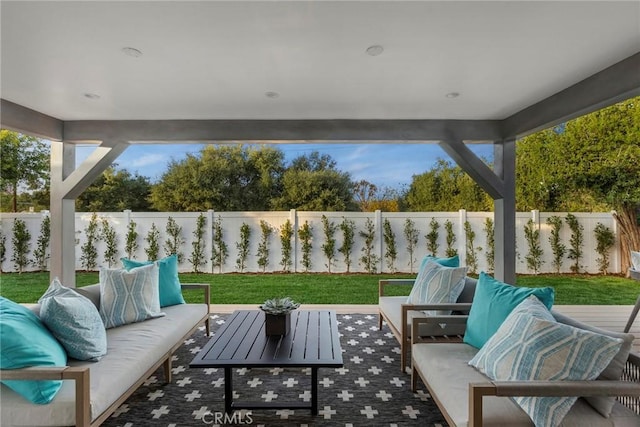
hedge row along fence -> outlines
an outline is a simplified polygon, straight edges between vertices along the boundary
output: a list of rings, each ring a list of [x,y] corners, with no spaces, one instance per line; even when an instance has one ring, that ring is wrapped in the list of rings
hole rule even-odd
[[[76,213],[76,270],[96,271],[100,266],[119,268],[122,256],[142,260],[160,258],[177,253],[181,272],[240,273],[301,272],[354,273],[414,273],[424,255],[447,256],[458,255],[471,272],[493,271],[493,214],[484,212],[443,212],[401,213],[307,212],[293,210],[272,212],[139,213],[128,211],[113,213]],[[610,213],[544,213],[534,211],[516,214],[517,272],[528,274],[552,272],[620,273],[620,264],[615,221]],[[50,230],[48,212],[37,213],[5,214],[0,215],[0,265],[4,272],[48,270]]]

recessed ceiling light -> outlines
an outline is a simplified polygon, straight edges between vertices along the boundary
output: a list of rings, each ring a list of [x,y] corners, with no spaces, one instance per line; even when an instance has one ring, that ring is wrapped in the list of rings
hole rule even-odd
[[[271,91],[269,91],[265,93],[265,96],[268,98],[274,99],[279,97],[279,94],[277,92]]]
[[[135,57],[139,57],[143,55],[142,51],[141,51],[138,49],[131,47],[125,47],[121,49],[124,54],[128,56]]]
[[[377,56],[383,53],[384,49],[381,45],[372,45],[366,49],[366,53],[371,56]]]
[[[84,93],[84,97],[92,100],[96,100],[100,98],[100,96],[96,94],[92,93]]]
[[[456,98],[460,96],[460,93],[456,92],[450,92],[445,95],[446,98],[452,99]]]

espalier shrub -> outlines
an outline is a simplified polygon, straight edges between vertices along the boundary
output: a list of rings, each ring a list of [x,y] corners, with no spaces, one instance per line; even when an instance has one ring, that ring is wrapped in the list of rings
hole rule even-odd
[[[609,252],[615,243],[615,236],[612,230],[598,221],[594,229],[594,233],[597,241],[596,252],[600,255],[596,260],[599,270],[602,274],[606,275],[609,265]]]
[[[281,258],[280,264],[282,267],[284,272],[290,272],[292,264],[292,238],[294,234],[293,227],[290,220],[288,218],[285,223],[281,225],[279,237],[280,235],[282,257]]]
[[[324,238],[324,242],[321,246],[322,250],[327,261],[325,265],[327,268],[329,273],[331,273],[331,268],[335,261],[336,244],[335,233],[338,227],[334,222],[329,220],[325,215],[322,215],[322,219]]]
[[[147,246],[144,250],[147,256],[147,260],[153,261],[157,260],[159,256],[160,244],[160,232],[155,223],[152,223],[151,227],[145,239]]]
[[[50,255],[49,247],[50,245],[50,215],[45,215],[42,220],[40,228],[40,232],[36,242],[36,247],[33,253],[34,257],[31,263],[40,271],[46,271],[48,262]]]
[[[30,250],[30,244],[31,235],[27,228],[25,221],[15,218],[13,225],[13,234],[12,238],[13,252],[11,260],[14,262],[14,266],[18,273],[22,273],[24,268],[28,265],[28,257]]]
[[[134,221],[130,221],[127,226],[127,231],[125,239],[125,251],[128,258],[131,259],[133,258],[139,246],[138,241],[138,234],[136,230],[136,225],[137,225]]]
[[[573,264],[570,268],[573,273],[579,273],[581,268],[580,261],[583,256],[584,232],[584,228],[578,221],[577,217],[569,212],[565,219],[571,231],[570,246],[568,253],[568,258],[574,260]]]
[[[0,272],[2,272],[2,266],[4,262],[6,259],[6,236],[4,233],[2,226],[2,222],[0,220]]]
[[[343,241],[342,245],[338,250],[343,256],[344,262],[346,266],[346,272],[349,273],[352,264],[351,255],[355,241],[354,239],[355,235],[355,225],[354,221],[348,219],[343,217],[343,221],[341,222],[340,226],[343,236]]]
[[[85,235],[85,241],[81,248],[81,254],[80,258],[81,264],[85,271],[94,271],[97,266],[98,253],[96,248],[100,236],[98,218],[96,213],[94,212],[91,217],[88,226],[84,229]]]
[[[405,239],[407,242],[406,248],[409,255],[409,261],[410,273],[413,273],[413,267],[416,260],[414,255],[418,242],[419,233],[415,226],[414,221],[409,218],[405,220],[403,232]]]
[[[385,253],[384,255],[386,260],[387,266],[390,272],[396,273],[395,262],[397,258],[396,239],[395,233],[393,232],[390,221],[385,218],[383,224],[383,237],[385,244]]]
[[[495,247],[494,224],[493,219],[486,216],[483,231],[485,232],[486,240],[486,248],[485,255],[487,263],[488,272],[493,273],[495,269]]]
[[[164,248],[167,255],[176,255],[178,263],[182,262],[184,255],[181,251],[182,245],[186,242],[182,236],[182,227],[177,225],[174,219],[169,215],[167,222],[166,229],[166,233],[167,237],[165,241],[165,245]]]
[[[446,243],[447,245],[445,253],[445,257],[452,257],[458,254],[458,250],[453,247],[453,245],[456,241],[456,237],[453,230],[453,224],[450,220],[446,220],[444,226],[446,233]]]
[[[478,258],[477,251],[482,249],[475,247],[475,240],[476,234],[473,230],[469,221],[465,221],[464,226],[465,235],[466,239],[465,251],[466,263],[468,267],[470,273],[477,274],[478,264]]]
[[[528,252],[525,258],[528,268],[534,272],[537,275],[540,268],[544,262],[542,259],[543,251],[540,244],[540,232],[533,219],[529,219],[524,228],[524,232],[528,247]]]
[[[196,220],[196,226],[193,232],[192,251],[188,260],[192,267],[194,273],[201,273],[201,267],[206,265],[205,254],[205,244],[204,240],[206,220],[205,216],[201,213]]]
[[[236,246],[238,253],[236,260],[236,267],[238,271],[242,273],[246,267],[247,259],[250,253],[250,245],[251,229],[248,224],[243,222],[240,228],[240,240],[236,242]]]
[[[218,217],[213,223],[213,236],[212,255],[211,259],[212,263],[212,271],[213,273],[213,268],[218,267],[218,272],[222,274],[222,268],[224,265],[228,256],[228,247],[224,239],[224,235],[222,225],[222,218]]]
[[[114,228],[105,217],[102,221],[102,238],[106,245],[104,253],[104,259],[107,263],[109,268],[110,268],[116,263],[118,255],[118,241],[116,232]]]
[[[307,272],[311,269],[312,265],[312,260],[311,253],[312,249],[313,229],[309,222],[305,220],[305,222],[298,230],[298,236],[301,242],[302,260],[301,262],[305,272]]]
[[[258,261],[257,259],[258,266],[262,268],[262,272],[264,273],[269,263],[269,244],[270,238],[273,232],[273,228],[264,220],[260,220],[261,238],[257,249]]]
[[[375,227],[373,221],[368,217],[365,223],[365,230],[358,233],[364,240],[364,245],[361,250],[362,254],[360,258],[360,264],[364,266],[366,270],[369,274],[373,274],[377,272],[377,264],[379,260],[378,256],[374,253],[375,233]]]
[[[559,274],[562,266],[564,257],[567,251],[567,247],[562,242],[560,234],[563,224],[562,218],[558,216],[552,216],[546,219],[546,223],[551,226],[549,240],[553,255],[553,259],[552,263],[558,274]]]
[[[440,224],[433,217],[429,223],[430,231],[425,237],[427,242],[427,249],[432,256],[437,256],[437,252],[439,247],[438,241],[439,237],[439,233],[438,228],[439,230]]]

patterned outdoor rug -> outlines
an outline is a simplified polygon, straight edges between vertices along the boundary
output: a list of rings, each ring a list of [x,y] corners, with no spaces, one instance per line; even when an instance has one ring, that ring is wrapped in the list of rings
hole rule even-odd
[[[339,369],[320,368],[318,372],[319,414],[313,417],[308,410],[258,410],[237,412],[233,415],[224,416],[224,369],[191,369],[188,364],[207,341],[202,329],[187,340],[174,356],[173,367],[173,382],[165,385],[161,369],[132,395],[102,426],[108,427],[171,426],[213,426],[236,425],[273,426],[424,426],[443,427],[447,424],[421,383],[417,393],[410,392],[410,376],[399,370],[399,345],[386,326],[380,332],[377,327],[377,315],[337,315],[343,353],[344,367]],[[309,402],[311,370],[295,368],[234,369],[234,399],[282,402],[298,401]],[[224,321],[225,316],[212,315],[212,327],[213,333]]]

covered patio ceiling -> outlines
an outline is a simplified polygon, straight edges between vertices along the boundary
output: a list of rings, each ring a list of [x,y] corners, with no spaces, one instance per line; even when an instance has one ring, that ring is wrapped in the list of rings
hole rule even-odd
[[[324,141],[436,142],[494,198],[496,218],[496,276],[512,283],[515,278],[515,138],[640,94],[640,1],[198,1],[110,1],[1,1],[0,6],[1,32],[1,127],[60,141],[52,143],[52,274],[74,284],[73,257],[63,257],[65,248],[73,247],[73,200],[132,143],[218,142],[222,141],[277,142]],[[476,141],[491,142],[496,147],[493,171],[481,162],[464,144]],[[74,144],[89,141],[99,144],[94,155],[76,168]]]

